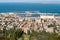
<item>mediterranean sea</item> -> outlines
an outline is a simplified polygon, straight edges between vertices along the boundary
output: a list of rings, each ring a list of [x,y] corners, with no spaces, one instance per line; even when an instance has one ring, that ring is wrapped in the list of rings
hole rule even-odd
[[[0,13],[5,12],[18,12],[31,11],[38,11],[44,13],[56,13],[60,14],[60,4],[46,4],[34,3],[0,3]]]

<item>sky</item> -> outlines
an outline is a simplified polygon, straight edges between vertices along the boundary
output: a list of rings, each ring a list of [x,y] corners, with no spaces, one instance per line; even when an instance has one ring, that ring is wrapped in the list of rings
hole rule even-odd
[[[0,0],[0,4],[2,2],[18,2],[29,3],[60,3],[60,0]]]

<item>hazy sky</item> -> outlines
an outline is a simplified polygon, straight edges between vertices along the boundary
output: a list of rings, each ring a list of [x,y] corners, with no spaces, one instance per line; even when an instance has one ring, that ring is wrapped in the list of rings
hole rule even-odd
[[[60,3],[60,0],[0,0],[0,2],[23,2],[34,3]]]

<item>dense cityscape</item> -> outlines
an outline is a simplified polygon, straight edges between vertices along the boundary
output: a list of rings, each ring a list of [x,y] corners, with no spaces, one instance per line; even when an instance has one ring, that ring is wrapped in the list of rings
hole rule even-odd
[[[15,13],[2,13],[0,14],[0,36],[1,38],[0,38],[1,40],[59,40],[60,39],[60,16],[54,16],[54,15],[53,16],[43,15],[39,17],[22,17],[17,15],[17,13],[15,14]],[[38,36],[37,36],[38,35]],[[39,35],[40,35],[40,36]],[[51,37],[51,38],[50,37]],[[49,39],[50,38],[50,39]]]

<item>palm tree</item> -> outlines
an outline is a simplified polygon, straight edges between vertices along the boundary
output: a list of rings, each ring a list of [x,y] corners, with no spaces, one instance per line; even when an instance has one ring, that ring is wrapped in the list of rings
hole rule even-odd
[[[7,40],[7,33],[6,26],[4,26],[3,31],[3,35],[4,33],[5,40]]]
[[[45,30],[43,24],[42,20],[43,22],[43,19],[41,19],[41,21],[42,27],[44,32]]]
[[[53,22],[54,28],[54,32],[55,34],[56,26],[56,21]]]

